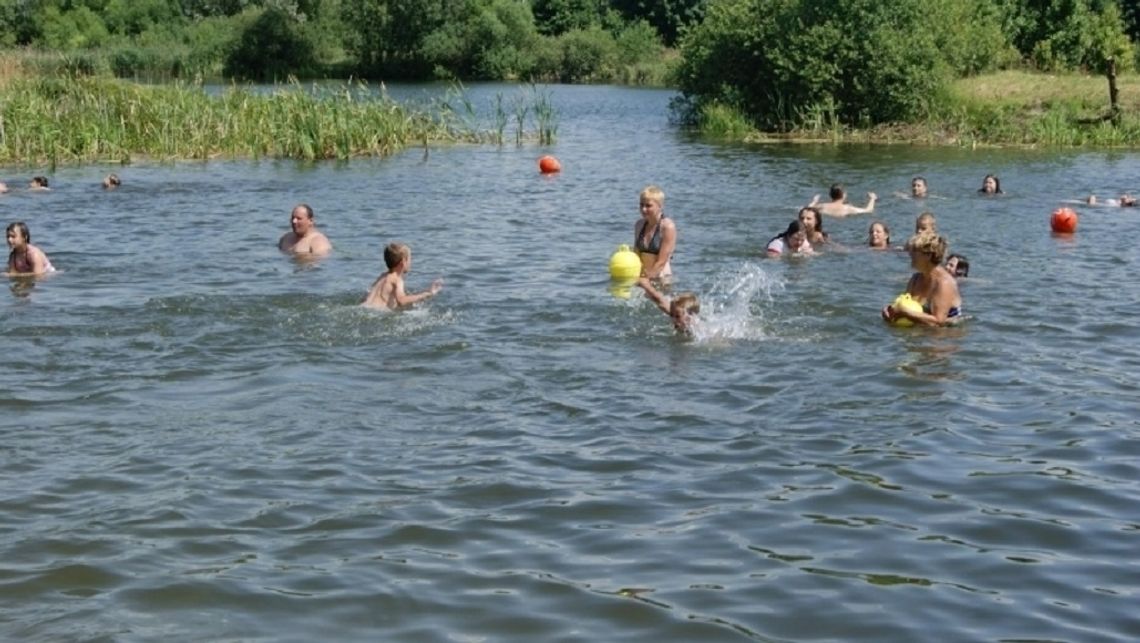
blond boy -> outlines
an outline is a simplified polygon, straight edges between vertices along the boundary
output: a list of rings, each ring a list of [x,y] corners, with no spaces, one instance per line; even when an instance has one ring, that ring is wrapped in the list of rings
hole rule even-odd
[[[434,296],[442,289],[442,279],[435,279],[428,290],[415,294],[405,293],[404,275],[410,271],[412,262],[410,247],[403,243],[393,242],[385,247],[384,258],[388,271],[382,274],[373,284],[362,305],[366,307],[393,310],[411,305]]]
[[[644,290],[648,298],[656,304],[659,309],[670,317],[676,331],[686,334],[692,334],[692,325],[696,316],[700,311],[700,305],[697,296],[691,292],[685,292],[671,298],[654,288],[650,279],[646,277],[640,277],[636,284]]]

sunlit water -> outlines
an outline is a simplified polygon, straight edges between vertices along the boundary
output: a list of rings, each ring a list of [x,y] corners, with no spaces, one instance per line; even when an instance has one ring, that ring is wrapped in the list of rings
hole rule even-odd
[[[1076,236],[1051,235],[1048,214],[1064,200],[1139,190],[1140,154],[891,147],[731,146],[691,141],[669,125],[667,91],[555,86],[552,98],[561,115],[556,146],[415,148],[390,159],[311,164],[262,160],[58,169],[50,193],[16,191],[0,198],[5,220],[25,220],[60,272],[33,285],[14,280],[0,310],[6,343],[0,406],[0,637],[11,640],[896,641],[1126,641],[1140,636],[1140,492],[1138,210],[1083,207]],[[925,207],[973,268],[962,289],[969,322],[951,330],[893,329],[877,317],[911,273],[905,255],[861,248],[871,219],[885,219],[900,245]],[[680,231],[675,290],[696,290],[705,310],[694,338],[676,337],[667,318],[639,294],[614,297],[605,269],[610,252],[631,240],[640,188],[661,185]],[[838,179],[860,204],[869,189],[882,197],[876,215],[824,221],[841,248],[803,259],[768,260],[762,249],[803,203]],[[381,245],[397,238],[413,246],[412,291],[444,277],[441,295],[413,311],[386,315],[356,307],[382,266]],[[311,203],[336,252],[316,265],[297,264],[274,249],[295,202]],[[936,197],[921,204],[892,195],[923,174]],[[990,171],[999,174],[1007,196],[984,200],[974,192]],[[534,161],[546,152],[561,158],[561,175],[541,177]],[[7,168],[0,180],[19,185],[44,168]],[[97,181],[112,168],[125,179],[122,189],[104,194]],[[475,87],[479,106],[511,87]],[[391,88],[407,97],[427,88]]]

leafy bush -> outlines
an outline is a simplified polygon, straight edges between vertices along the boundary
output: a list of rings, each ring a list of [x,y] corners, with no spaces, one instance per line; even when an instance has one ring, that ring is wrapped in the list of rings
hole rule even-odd
[[[225,64],[225,75],[241,78],[260,80],[283,79],[289,75],[307,73],[314,65],[312,45],[301,35],[296,19],[282,9],[274,7],[265,10],[243,33],[236,48],[229,56]]]
[[[614,37],[607,31],[598,26],[583,30],[571,30],[558,38],[562,54],[562,63],[560,69],[560,79],[564,82],[587,82],[593,80],[611,78],[615,72],[618,56],[618,48]]]
[[[714,101],[739,108],[763,128],[791,129],[808,113],[824,104],[843,124],[863,126],[881,122],[904,121],[920,116],[940,97],[953,74],[978,71],[997,63],[1008,48],[992,22],[967,19],[982,11],[981,0],[943,0],[937,4],[920,0],[710,0],[704,20],[685,34],[681,42],[683,61],[677,75],[683,92],[696,99],[693,105],[699,109],[704,102]]]

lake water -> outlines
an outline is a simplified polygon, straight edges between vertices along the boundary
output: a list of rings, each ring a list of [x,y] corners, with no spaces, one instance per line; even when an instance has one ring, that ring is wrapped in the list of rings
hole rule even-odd
[[[1082,207],[1077,235],[1052,236],[1048,216],[1064,200],[1140,189],[1140,153],[845,146],[720,145],[688,139],[668,122],[668,91],[561,86],[550,89],[560,115],[557,144],[412,149],[391,158],[322,163],[263,160],[59,168],[47,194],[17,190],[0,198],[5,220],[23,219],[60,272],[33,285],[14,280],[0,307],[6,351],[0,378],[0,637],[9,640],[786,641],[1126,641],[1140,636],[1140,390],[1140,282],[1136,278],[1140,211]],[[970,321],[950,330],[895,329],[881,323],[878,309],[903,289],[911,270],[903,253],[870,253],[861,247],[871,219],[885,219],[901,244],[924,207],[973,267],[961,290]],[[611,295],[606,265],[617,244],[631,242],[640,188],[660,184],[679,230],[675,287],[700,293],[706,318],[695,341],[675,336],[667,319],[643,298]],[[844,248],[804,259],[767,260],[762,249],[803,204],[834,181],[844,181],[859,205],[869,189],[882,197],[875,214],[824,222]],[[411,312],[384,315],[355,306],[382,269],[382,245],[407,241],[415,254],[410,291],[443,277],[441,295]],[[316,265],[295,263],[274,249],[297,202],[310,203],[336,251]],[[937,197],[920,204],[892,195],[923,174]],[[988,172],[1000,175],[1005,197],[981,199],[975,191]],[[562,160],[562,174],[542,177],[535,160],[548,152]],[[0,180],[21,185],[43,168],[5,168]],[[104,194],[97,181],[114,169],[125,186]],[[513,87],[472,87],[476,105]]]

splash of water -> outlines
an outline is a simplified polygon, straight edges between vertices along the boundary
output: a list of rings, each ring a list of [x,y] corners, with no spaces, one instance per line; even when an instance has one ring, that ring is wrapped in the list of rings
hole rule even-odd
[[[757,300],[769,304],[775,295],[783,291],[785,283],[755,262],[747,262],[732,272],[723,272],[714,277],[713,285],[702,298],[701,311],[698,321],[693,328],[694,341],[703,342],[723,340],[759,340],[767,338],[762,306],[756,306]]]

